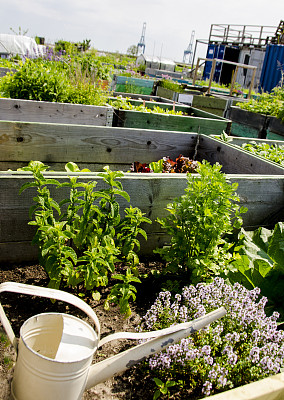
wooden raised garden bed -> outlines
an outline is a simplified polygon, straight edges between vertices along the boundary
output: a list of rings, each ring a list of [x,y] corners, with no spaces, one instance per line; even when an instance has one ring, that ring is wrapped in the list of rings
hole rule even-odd
[[[153,94],[153,89],[155,81],[156,80],[150,79],[144,79],[122,76],[118,76],[114,75],[112,84],[111,85],[112,89],[117,92],[125,92],[123,93],[131,92],[141,94],[149,95]],[[128,90],[131,89],[133,90]]]
[[[151,95],[146,95],[133,93],[115,92],[116,91],[112,92],[112,96],[115,97],[119,96],[124,97],[130,98],[135,100],[139,100],[152,101],[166,103],[173,103],[173,101],[163,97]]]
[[[145,163],[158,160],[165,156],[176,157],[181,154],[192,158],[195,153],[197,160],[207,159],[211,163],[218,162],[223,165],[223,170],[230,178],[232,182],[239,182],[238,190],[241,200],[240,204],[248,207],[248,211],[244,216],[244,227],[249,228],[279,221],[282,212],[284,200],[284,169],[274,164],[249,154],[231,145],[202,134],[177,132],[173,135],[169,131],[164,131],[73,125],[0,121],[1,146],[0,173],[0,263],[28,262],[37,260],[37,249],[30,244],[34,233],[33,227],[29,226],[29,210],[35,192],[31,189],[19,194],[19,190],[23,183],[32,179],[30,173],[15,171],[19,166],[26,165],[31,160],[39,160],[49,165],[54,172],[47,172],[48,176],[61,180],[66,180],[68,175],[62,166],[69,161],[75,161],[81,168],[86,167],[95,172],[87,173],[77,173],[82,181],[96,180],[98,189],[104,184],[96,171],[101,171],[104,165],[109,165],[112,170],[130,171],[131,162],[138,161]],[[168,239],[155,218],[167,215],[165,208],[176,197],[184,194],[186,186],[186,174],[158,174],[150,173],[140,174],[127,172],[121,180],[124,188],[130,195],[131,205],[139,207],[154,223],[145,227],[148,234],[148,241],[141,244],[141,254],[150,255],[157,246],[162,246]],[[51,191],[53,197],[59,201],[56,189],[52,186]],[[120,205],[122,209],[129,204],[123,198]],[[4,171],[9,169],[14,171]]]
[[[175,105],[176,111],[182,111],[187,113],[190,115],[174,115],[155,113],[147,113],[131,110],[114,109],[113,126],[116,127],[137,128],[173,131],[194,132],[205,134],[221,134],[223,131],[230,135],[231,124],[230,120],[223,118],[189,106],[179,105]],[[162,108],[172,109],[172,105],[165,105],[165,103],[161,103],[145,102],[145,106],[151,108],[155,105],[157,105]]]
[[[158,96],[169,99],[170,100],[178,102],[187,103],[192,102],[193,96],[201,95],[203,91],[202,87],[193,87],[190,89],[186,89],[181,93],[175,91],[171,89],[165,88],[161,86],[156,86],[156,90],[155,92],[156,96]]]
[[[262,114],[256,113],[241,109],[235,106],[229,108],[227,116],[232,121],[231,134],[234,136],[245,137],[260,138],[265,139],[284,140],[284,124],[280,120],[275,117]]]
[[[223,117],[227,117],[227,110],[233,105],[234,105],[241,100],[240,99],[236,100],[235,98],[223,96],[200,96],[194,95],[193,97],[192,106],[194,107],[213,114],[216,115]]]
[[[62,103],[27,100],[16,99],[0,98],[0,120],[37,122],[47,122],[61,124],[67,123],[70,124],[92,125],[101,126],[111,126],[113,117],[113,108],[109,106],[98,106]]]

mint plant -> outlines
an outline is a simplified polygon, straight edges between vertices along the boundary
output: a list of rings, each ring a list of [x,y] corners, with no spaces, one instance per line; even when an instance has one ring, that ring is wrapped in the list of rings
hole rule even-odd
[[[140,279],[133,274],[132,273],[130,268],[128,268],[125,275],[121,274],[116,274],[112,276],[112,279],[119,280],[122,282],[120,283],[116,283],[111,289],[110,293],[107,297],[105,304],[105,309],[109,309],[109,304],[112,302],[119,304],[121,312],[127,317],[131,315],[131,310],[129,305],[129,301],[131,297],[134,302],[136,299],[136,294],[137,290],[136,287],[131,284],[131,282],[136,282],[141,283]]]
[[[154,378],[154,381],[157,387],[158,387],[154,394],[153,399],[154,400],[158,399],[161,395],[167,395],[168,400],[170,397],[170,392],[169,388],[175,386],[177,383],[173,381],[169,380],[165,381],[167,382],[163,382],[158,378]]]
[[[122,177],[123,173],[119,171],[111,171],[107,166],[104,173],[97,173],[103,180],[107,188],[95,191],[96,181],[78,183],[78,176],[70,176],[69,181],[61,183],[57,180],[45,178],[44,173],[49,167],[38,161],[31,161],[28,166],[20,170],[32,172],[34,178],[34,182],[28,182],[21,187],[20,193],[29,188],[36,188],[38,194],[34,198],[35,203],[30,209],[30,217],[34,216],[34,220],[28,223],[38,228],[32,242],[38,245],[40,253],[39,258],[50,279],[49,286],[54,288],[67,287],[75,288],[79,291],[92,291],[94,298],[100,298],[98,288],[109,285],[109,279],[115,272],[117,263],[122,262],[137,275],[136,265],[140,262],[136,252],[140,245],[137,235],[141,235],[147,240],[146,232],[139,226],[143,223],[152,223],[138,208],[129,207],[124,210],[125,218],[121,217],[117,197],[120,196],[130,201],[129,195],[124,191],[121,183],[118,179]],[[54,184],[57,190],[69,188],[69,197],[62,199],[59,203],[52,198],[49,187]],[[112,299],[112,303],[121,303],[121,312],[129,314],[130,308],[124,303],[132,296],[126,297],[123,289]],[[81,172],[76,163],[68,163],[65,167],[68,172]],[[129,291],[129,271],[122,285]],[[120,296],[125,300],[120,302]]]
[[[187,174],[187,187],[184,195],[176,199],[167,206],[168,216],[156,219],[170,237],[170,243],[162,248],[154,250],[168,263],[167,269],[175,274],[186,274],[189,282],[195,282],[212,279],[213,276],[225,273],[236,256],[233,250],[233,245],[226,240],[226,236],[232,233],[234,228],[240,228],[242,223],[241,213],[247,212],[245,208],[238,206],[239,198],[236,192],[237,183],[230,184],[225,174],[221,172],[221,165],[217,164],[211,166],[205,159],[202,163],[198,163],[197,174]]]

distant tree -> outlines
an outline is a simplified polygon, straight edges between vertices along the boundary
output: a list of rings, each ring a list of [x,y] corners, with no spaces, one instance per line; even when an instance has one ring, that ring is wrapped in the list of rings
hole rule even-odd
[[[90,48],[90,44],[91,40],[89,39],[84,39],[83,42],[81,42],[75,43],[76,48],[77,46],[78,51],[85,51],[89,49]]]
[[[131,45],[127,50],[127,54],[132,56],[136,56],[137,55],[137,51],[138,49],[137,45]]]
[[[15,34],[18,35],[26,35],[28,33],[28,29],[27,29],[23,31],[22,30],[22,29],[19,25],[18,32],[17,32],[12,28],[9,29]]]

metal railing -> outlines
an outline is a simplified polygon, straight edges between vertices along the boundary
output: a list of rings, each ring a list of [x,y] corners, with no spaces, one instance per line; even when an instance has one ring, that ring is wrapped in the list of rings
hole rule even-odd
[[[278,26],[262,26],[254,25],[216,24],[212,24],[210,29],[209,38],[209,42],[213,42],[233,44],[238,44],[260,46],[265,45],[270,42],[272,37],[274,36]]]

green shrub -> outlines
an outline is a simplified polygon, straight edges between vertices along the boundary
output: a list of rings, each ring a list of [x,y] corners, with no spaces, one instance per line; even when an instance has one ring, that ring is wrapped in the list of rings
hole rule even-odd
[[[236,192],[238,183],[230,184],[225,174],[221,173],[221,165],[217,164],[211,166],[206,160],[197,166],[197,174],[187,174],[187,187],[184,195],[176,199],[166,207],[170,215],[166,217],[156,219],[170,237],[169,245],[155,251],[168,263],[168,270],[178,274],[187,273],[187,281],[194,282],[213,279],[212,277],[225,272],[234,257],[228,250],[233,246],[225,240],[226,235],[231,234],[234,228],[240,228],[242,221],[240,213],[247,212],[245,208],[238,205],[239,198]]]
[[[11,98],[42,101],[98,105],[104,105],[106,101],[106,94],[101,88],[94,86],[94,82],[88,74],[84,72],[80,66],[74,69],[74,65],[69,64],[64,61],[49,61],[39,59],[35,60],[28,60],[20,67],[16,73],[7,75],[2,78],[0,82],[0,92],[2,96]]]

